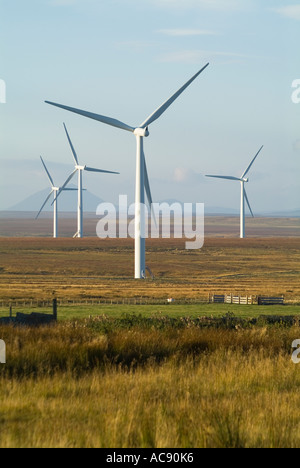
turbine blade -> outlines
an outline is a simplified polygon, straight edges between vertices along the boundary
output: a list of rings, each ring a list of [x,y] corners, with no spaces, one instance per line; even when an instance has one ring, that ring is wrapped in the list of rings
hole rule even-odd
[[[244,196],[246,200],[248,207],[253,218],[254,218],[254,215],[249,202],[245,188],[244,189]]]
[[[206,175],[206,177],[215,178],[230,180],[238,181],[242,181],[242,179],[230,176],[226,176],[210,175]]]
[[[173,95],[146,119],[140,126],[141,128],[145,128],[148,126],[160,117],[170,106],[183,92],[208,66],[210,64],[208,63],[183,86]]]
[[[46,166],[46,165],[43,160],[42,156],[40,156],[41,161],[43,165],[47,175],[50,181],[51,186],[54,187],[54,183],[52,178]]]
[[[254,158],[246,170],[241,177],[242,179],[246,176],[256,159],[262,150],[264,146],[262,146],[255,156]]]
[[[85,171],[93,172],[102,173],[115,174],[119,174],[121,173],[109,171],[97,169],[89,167],[85,167]]]
[[[68,132],[66,126],[64,122],[63,126],[64,124],[65,131],[71,148],[75,162],[76,165],[79,165],[78,158],[73,145]]]
[[[145,157],[144,155],[144,179],[145,189],[149,205],[152,210],[152,203],[153,203],[151,191],[148,174],[146,162]]]
[[[145,154],[143,154],[144,164],[144,179],[145,189],[148,201],[155,224],[155,227],[157,227],[157,223],[153,206],[153,202],[150,185],[147,167],[146,163]]]
[[[122,129],[127,131],[134,132],[135,128],[132,127],[118,120],[108,117],[88,112],[74,108],[62,105],[47,101],[44,102],[46,103],[63,109],[83,116],[94,120],[99,121],[108,125]]]
[[[64,192],[65,188],[77,172],[77,169],[75,169],[67,179],[63,185],[59,190],[52,204],[53,205],[54,203],[60,195],[63,190]],[[78,189],[74,189],[72,190],[76,190]]]
[[[52,190],[46,199],[38,213],[35,219],[38,219],[39,216],[47,203],[51,196],[53,192],[53,190]]]

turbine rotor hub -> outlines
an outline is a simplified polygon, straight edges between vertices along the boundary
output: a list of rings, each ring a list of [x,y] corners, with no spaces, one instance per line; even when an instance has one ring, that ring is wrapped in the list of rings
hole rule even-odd
[[[142,137],[148,137],[150,135],[148,127],[144,128],[136,128],[133,133],[134,133],[134,135]]]

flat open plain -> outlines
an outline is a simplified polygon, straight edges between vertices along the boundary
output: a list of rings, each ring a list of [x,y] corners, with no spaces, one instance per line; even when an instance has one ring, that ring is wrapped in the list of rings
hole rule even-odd
[[[41,220],[38,230],[39,237],[29,237],[29,226],[35,226],[34,220],[18,220],[19,232],[23,231],[25,237],[0,237],[0,300],[50,300],[54,295],[60,299],[145,298],[207,298],[209,293],[215,294],[282,295],[291,303],[300,301],[300,238],[299,219],[279,219],[261,218],[254,220],[247,220],[248,239],[242,240],[237,237],[238,225],[238,218],[208,217],[206,222],[205,246],[200,250],[185,250],[185,240],[171,239],[147,240],[147,263],[156,278],[138,282],[133,280],[134,242],[130,239],[109,239],[103,240],[93,237],[82,239],[63,238],[57,239],[43,237],[43,223],[52,220]],[[1,220],[1,234],[11,229],[14,220]],[[92,233],[95,220],[87,220],[86,231]],[[66,220],[62,225],[62,230],[67,231],[74,220]]]

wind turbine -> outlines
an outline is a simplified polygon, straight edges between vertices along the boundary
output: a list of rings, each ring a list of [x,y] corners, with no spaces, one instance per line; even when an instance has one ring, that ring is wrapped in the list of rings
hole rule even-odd
[[[35,219],[38,219],[39,216],[50,198],[53,193],[54,195],[54,203],[53,201],[54,209],[53,230],[53,237],[56,238],[58,237],[58,209],[57,198],[58,192],[62,190],[61,188],[57,187],[56,187],[50,174],[42,157],[40,156],[41,161],[45,170],[51,185],[52,190],[51,191],[47,197],[45,201],[37,215]],[[64,187],[64,190],[73,191],[78,189],[65,189]]]
[[[71,148],[75,164],[75,169],[67,179],[57,194],[57,196],[54,202],[55,204],[57,198],[75,175],[78,172],[78,228],[77,232],[73,237],[83,238],[83,185],[82,187],[83,173],[85,171],[97,173],[120,174],[117,172],[115,172],[97,169],[85,166],[79,165],[78,157],[75,150],[71,140],[65,124],[63,124],[65,129],[66,134]]]
[[[245,200],[252,216],[254,218],[253,212],[251,208],[244,184],[249,182],[249,178],[246,177],[256,159],[264,147],[262,146],[253,159],[250,164],[240,178],[235,177],[231,176],[207,175],[205,176],[207,177],[223,179],[237,181],[239,181],[241,185],[241,197],[240,220],[240,238],[245,238]]]
[[[141,124],[137,127],[130,126],[116,119],[66,106],[47,101],[46,103],[86,117],[132,133],[136,136],[137,149],[136,162],[136,183],[135,206],[135,278],[140,279],[145,278],[146,273],[145,254],[145,213],[144,209],[145,195],[145,190],[150,206],[152,205],[152,198],[144,152],[143,138],[149,136],[149,125],[158,119],[195,79],[208,67],[209,62],[183,86],[155,111]]]

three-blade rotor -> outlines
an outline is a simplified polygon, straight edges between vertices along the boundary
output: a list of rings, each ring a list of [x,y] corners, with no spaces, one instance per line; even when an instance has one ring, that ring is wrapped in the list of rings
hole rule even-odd
[[[75,168],[73,171],[66,180],[65,182],[59,190],[53,204],[55,201],[59,196],[63,190],[65,190],[70,181],[71,181],[78,171],[84,171],[97,173],[116,174],[120,174],[117,172],[109,171],[90,167],[86,166],[80,166],[78,157],[72,142],[66,126],[64,122],[64,127],[67,137],[73,156],[75,164]]]
[[[171,105],[209,65],[208,62],[204,67],[189,80],[176,92],[147,118],[140,126],[136,127],[131,126],[119,120],[109,117],[89,112],[76,108],[63,105],[48,101],[44,101],[48,104],[77,114],[103,123],[132,133],[138,136],[145,137],[149,135],[148,129],[149,125],[156,121]],[[150,206],[152,205],[152,199],[148,174],[146,164],[145,162],[145,175],[144,179],[145,189]],[[78,159],[66,128],[65,128],[70,145],[77,165],[78,165]],[[64,188],[71,179],[72,179],[76,172],[75,170],[64,185]],[[89,167],[84,170],[91,170]],[[91,171],[95,172],[97,171],[93,170]]]
[[[56,200],[57,194],[61,190],[59,187],[55,187],[55,185],[53,181],[53,179],[41,155],[40,157],[41,161],[51,185],[51,191],[47,197],[41,208],[38,213],[35,219],[39,219],[38,218],[46,205],[52,194],[54,194]],[[65,190],[78,190],[76,189],[62,189]],[[54,203],[53,201],[52,205]]]
[[[238,181],[243,183],[243,195],[245,199],[251,214],[253,218],[254,216],[253,211],[252,211],[247,194],[245,188],[244,183],[248,182],[250,180],[244,177],[246,177],[255,161],[262,150],[264,146],[262,146],[256,154],[255,156],[249,165],[240,178],[232,176],[212,175],[206,175],[206,177],[222,179],[229,180]]]

